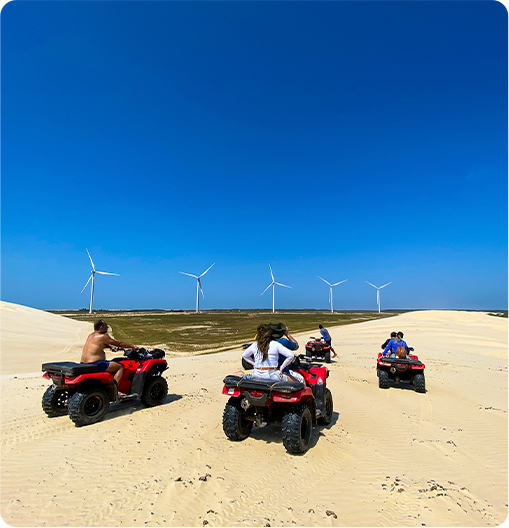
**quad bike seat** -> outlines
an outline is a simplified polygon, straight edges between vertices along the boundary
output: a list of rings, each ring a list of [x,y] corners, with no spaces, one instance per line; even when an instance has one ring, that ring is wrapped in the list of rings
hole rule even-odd
[[[281,392],[295,392],[305,388],[305,384],[298,382],[283,382],[285,381],[276,382],[269,380],[260,379],[254,378],[246,379],[239,376],[231,375],[225,377],[223,381],[226,386],[231,387],[238,387],[249,390],[273,390]]]
[[[42,371],[47,371],[52,373],[56,373],[63,374],[67,376],[76,376],[82,374],[86,374],[98,372],[97,364],[93,363],[89,364],[85,363],[65,362],[54,362],[50,363],[46,363],[42,364]]]

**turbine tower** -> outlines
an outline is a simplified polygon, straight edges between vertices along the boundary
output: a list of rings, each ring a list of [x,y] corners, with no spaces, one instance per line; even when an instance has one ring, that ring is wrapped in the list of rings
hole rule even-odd
[[[82,293],[85,289],[90,281],[92,281],[91,288],[91,294],[90,303],[89,314],[92,314],[93,305],[94,285],[95,274],[110,275],[119,276],[119,274],[100,271],[95,270],[95,267],[89,252],[88,253],[88,249],[86,249],[88,255],[92,266],[91,274],[87,282],[84,287],[80,293]]]
[[[198,276],[189,273],[183,272],[179,272],[179,273],[190,276],[196,279],[197,279],[197,284],[196,303],[196,313],[199,313],[199,291],[201,290],[204,299],[204,295],[201,283],[201,277],[203,277],[211,268],[215,263],[213,263],[207,270],[200,275]]]
[[[388,283],[387,283],[380,287],[376,287],[376,286],[367,281],[364,281],[373,287],[377,289],[377,299],[378,311],[380,314],[380,289],[381,289],[390,284],[391,284],[392,281]]]
[[[330,286],[329,295],[329,302],[331,305],[331,313],[333,313],[333,295],[332,288],[337,285],[338,285],[347,281],[348,279],[332,284],[327,281],[321,277],[319,276],[318,276],[320,279]]]
[[[272,293],[273,300],[273,304],[272,313],[275,313],[275,308],[274,293],[275,285],[277,285],[282,286],[287,288],[291,288],[291,287],[275,281],[273,273],[271,268],[269,264],[270,271],[271,273],[272,281],[270,285],[263,291],[261,295],[262,295],[271,287],[273,288]]]

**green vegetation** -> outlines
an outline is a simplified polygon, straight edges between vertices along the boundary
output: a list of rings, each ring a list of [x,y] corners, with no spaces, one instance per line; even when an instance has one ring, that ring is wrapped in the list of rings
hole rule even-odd
[[[506,310],[507,311],[502,311],[492,312],[488,313],[488,315],[493,316],[505,318],[508,318],[508,311]]]
[[[239,348],[244,343],[251,342],[260,323],[275,321],[281,321],[288,326],[291,333],[309,332],[309,336],[319,336],[318,324],[329,327],[394,316],[396,312],[385,312],[381,314],[366,311],[333,313],[313,310],[293,310],[273,314],[267,311],[255,310],[219,310],[203,312],[198,314],[180,311],[147,310],[143,311],[99,311],[91,315],[80,312],[56,312],[61,315],[82,321],[92,322],[103,317],[110,326],[116,339],[151,348],[156,345],[169,351],[184,353],[189,352],[204,352]]]

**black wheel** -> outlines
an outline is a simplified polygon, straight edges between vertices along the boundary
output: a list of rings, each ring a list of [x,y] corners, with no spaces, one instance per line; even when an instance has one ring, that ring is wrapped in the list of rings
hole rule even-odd
[[[242,359],[242,366],[244,370],[250,370],[254,369],[254,366],[246,361],[243,357]]]
[[[387,371],[379,369],[378,373],[379,379],[379,388],[389,388],[389,376]]]
[[[167,396],[168,392],[168,387],[166,379],[160,376],[155,376],[147,379],[143,388],[141,399],[142,402],[145,406],[150,407],[156,406],[162,404],[165,400]]]
[[[76,392],[70,399],[68,409],[71,420],[78,426],[89,425],[100,421],[104,416],[108,410],[109,406],[109,397],[103,389],[95,387]]]
[[[282,435],[283,443],[287,451],[291,454],[305,453],[308,450],[312,431],[312,417],[310,409],[306,406],[303,406],[300,410],[286,413],[283,417],[282,424]]]
[[[237,441],[243,440],[249,436],[254,422],[245,419],[245,411],[240,406],[240,399],[236,397],[233,397],[228,400],[223,413],[223,430],[225,434],[230,440]]]
[[[329,389],[326,389],[325,394],[325,415],[318,418],[317,422],[322,425],[329,425],[332,419],[333,409],[333,400],[331,392]]]
[[[62,416],[68,414],[68,407],[69,399],[71,394],[69,390],[63,389],[56,389],[54,385],[48,387],[43,396],[42,401],[42,407],[45,413],[50,417]]]
[[[312,351],[308,349],[306,349],[305,353],[306,357],[311,358],[312,358]]]
[[[326,351],[324,355],[325,361],[326,363],[330,363],[331,361],[331,353],[330,351]]]
[[[425,378],[423,373],[418,373],[420,374],[415,374],[413,377],[413,382],[415,390],[420,393],[424,393],[426,392],[425,387]]]

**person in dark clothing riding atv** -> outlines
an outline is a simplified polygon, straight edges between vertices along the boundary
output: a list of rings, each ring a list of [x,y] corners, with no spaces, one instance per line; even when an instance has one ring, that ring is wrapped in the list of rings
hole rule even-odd
[[[122,377],[124,368],[122,364],[114,361],[107,361],[104,349],[109,348],[116,352],[116,347],[129,348],[135,350],[139,349],[135,345],[115,340],[108,335],[108,324],[103,320],[98,320],[94,325],[94,332],[89,335],[83,349],[81,359],[81,363],[96,363],[100,372],[107,372],[111,374],[119,386]],[[119,396],[125,396],[123,393],[119,392]]]
[[[391,338],[386,339],[386,340],[381,346],[382,350],[384,350],[387,346],[391,340],[395,339],[397,337],[397,333],[395,332],[391,332],[390,337]]]

